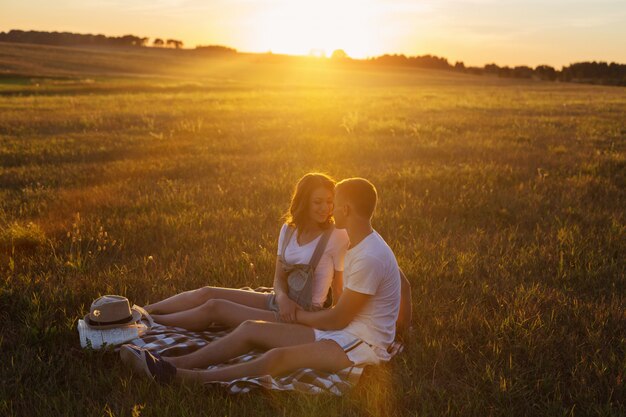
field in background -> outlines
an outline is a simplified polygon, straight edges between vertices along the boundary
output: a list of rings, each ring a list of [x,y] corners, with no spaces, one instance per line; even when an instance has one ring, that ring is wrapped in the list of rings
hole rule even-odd
[[[5,415],[338,415],[623,415],[626,366],[626,259],[626,94],[624,89],[491,79],[431,71],[351,71],[315,64],[284,65],[215,59],[169,60],[168,55],[125,56],[123,52],[0,45],[0,186],[0,414]],[[412,285],[414,331],[405,352],[391,364],[370,370],[350,396],[335,398],[270,393],[231,397],[211,388],[156,386],[124,369],[114,353],[80,351],[76,326],[94,298],[105,293],[124,294],[138,305],[202,285],[235,286],[270,285],[278,232],[294,183],[307,171],[324,171],[337,178],[367,176],[379,189],[381,201],[373,224],[394,250]],[[255,263],[257,275],[249,273],[249,262]]]

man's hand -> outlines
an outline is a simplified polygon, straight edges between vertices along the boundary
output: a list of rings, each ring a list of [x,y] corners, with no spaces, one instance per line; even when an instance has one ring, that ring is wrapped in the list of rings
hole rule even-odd
[[[295,321],[295,312],[298,305],[285,294],[279,294],[276,298],[277,303],[279,308],[278,315],[280,322],[284,322],[291,323]]]
[[[321,330],[339,330],[344,328],[349,325],[357,314],[363,309],[367,302],[371,299],[372,295],[357,292],[346,288],[343,292],[338,302],[335,307],[324,310],[312,312],[299,310],[297,314],[297,322]]]

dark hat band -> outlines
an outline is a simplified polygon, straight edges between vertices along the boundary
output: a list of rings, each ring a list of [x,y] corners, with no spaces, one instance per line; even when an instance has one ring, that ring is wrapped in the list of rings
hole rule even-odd
[[[100,326],[104,326],[120,324],[124,324],[132,321],[133,317],[131,314],[129,317],[122,319],[114,321],[104,322],[97,322],[93,321],[89,316],[88,320],[88,324],[95,327]]]

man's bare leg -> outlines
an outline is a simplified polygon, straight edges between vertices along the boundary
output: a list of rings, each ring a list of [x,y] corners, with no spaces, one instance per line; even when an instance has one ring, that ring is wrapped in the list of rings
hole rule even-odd
[[[213,287],[207,286],[205,287],[180,293],[158,302],[146,305],[144,308],[151,314],[169,314],[191,309],[199,306],[211,299],[222,299],[245,305],[253,308],[266,309],[269,295],[270,294],[236,289]]]
[[[152,316],[155,322],[168,326],[172,326],[181,327],[193,331],[203,331],[213,323],[230,327],[235,327],[247,320],[261,320],[271,322],[276,322],[276,316],[274,312],[266,309],[253,308],[248,306],[221,299],[210,299],[201,305],[192,309],[165,315],[153,314]]]
[[[238,378],[260,376],[264,375],[279,376],[300,368],[309,368],[329,372],[335,372],[353,365],[343,350],[336,342],[327,340],[293,346],[272,349],[256,359],[247,362],[224,367],[212,370],[199,370],[177,369],[176,380],[203,383],[217,381],[231,381]]]
[[[205,366],[220,364],[255,349],[265,350],[312,343],[315,339],[313,328],[297,324],[272,323],[257,321],[245,321],[231,333],[190,354],[176,357],[164,357],[162,358],[178,368],[190,369]]]

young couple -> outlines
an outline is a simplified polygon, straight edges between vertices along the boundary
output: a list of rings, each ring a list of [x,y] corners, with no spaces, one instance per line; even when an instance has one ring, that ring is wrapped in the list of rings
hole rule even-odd
[[[163,357],[132,345],[123,345],[120,351],[121,359],[135,369],[160,382],[169,382],[173,380],[198,382],[229,381],[244,377],[267,375],[278,376],[300,368],[308,368],[333,372],[355,365],[374,364],[389,360],[387,349],[394,340],[396,332],[409,328],[411,312],[410,286],[399,268],[393,252],[378,233],[372,229],[371,220],[377,201],[376,188],[363,178],[352,178],[336,183],[324,174],[312,173],[304,176],[297,184],[286,221],[279,234],[273,294],[266,294],[234,289],[207,287],[182,293],[145,307],[157,323],[200,331],[216,323],[235,328],[231,333],[190,354],[176,357]],[[248,362],[205,370],[197,369],[224,363],[254,349],[266,350],[262,356]]]

